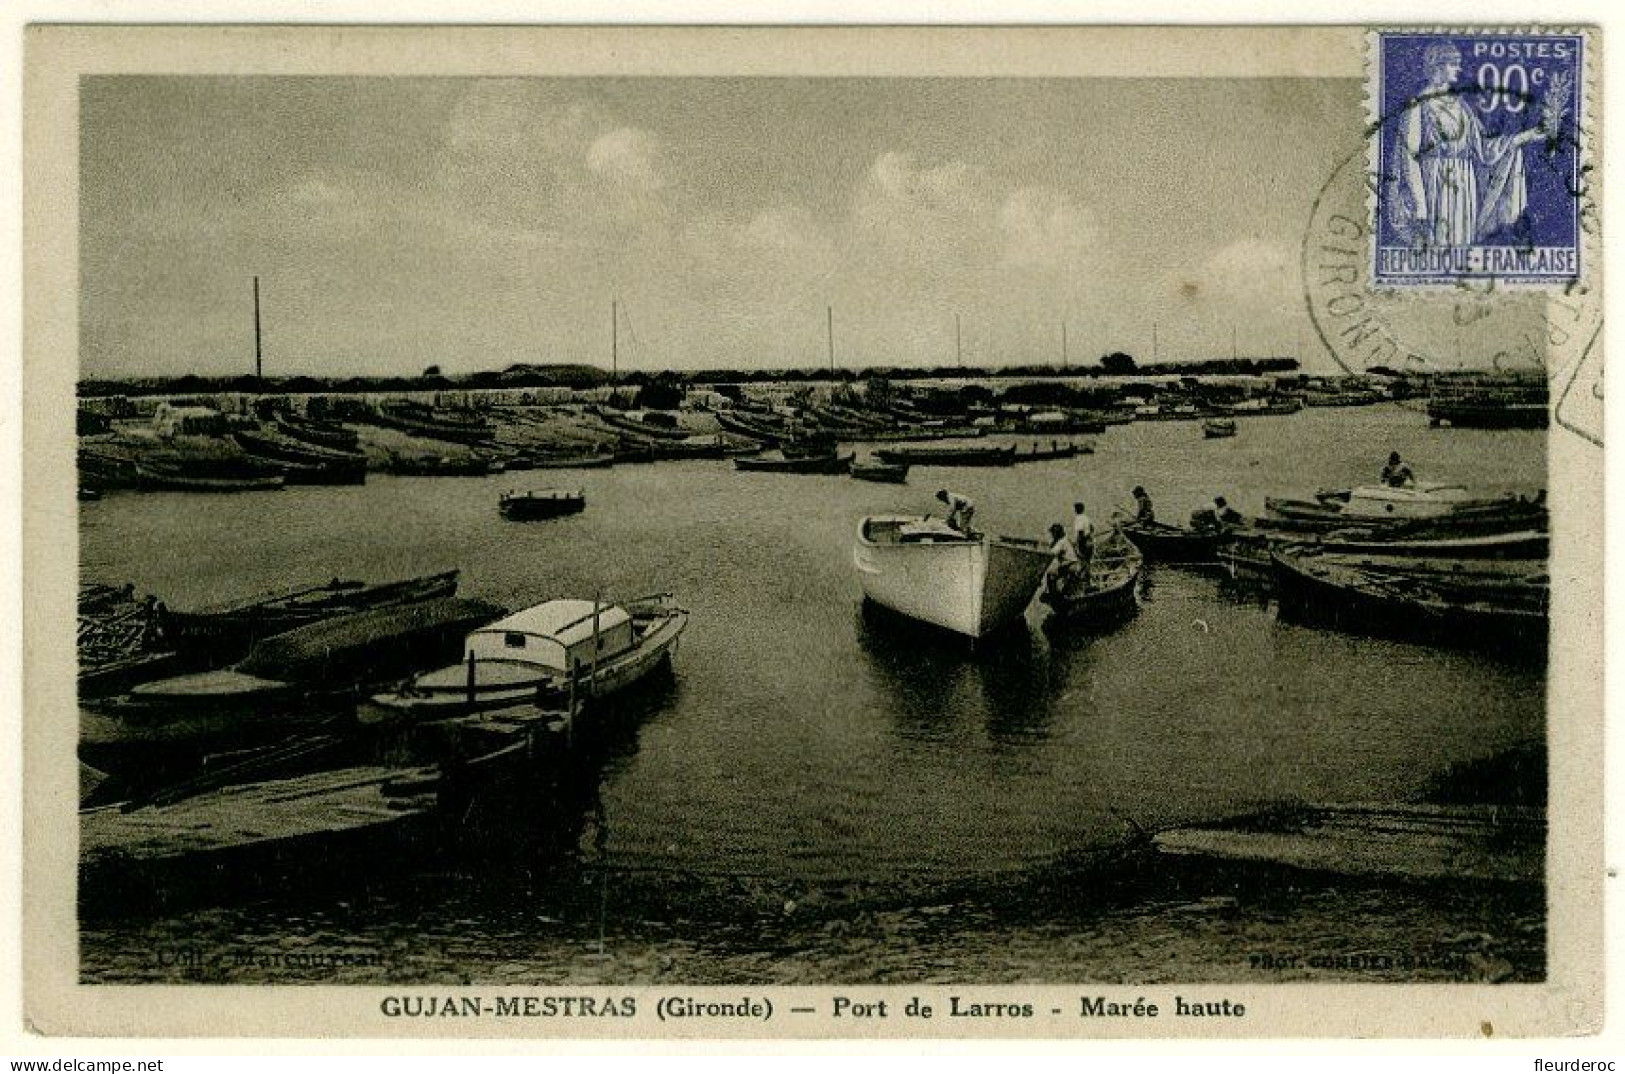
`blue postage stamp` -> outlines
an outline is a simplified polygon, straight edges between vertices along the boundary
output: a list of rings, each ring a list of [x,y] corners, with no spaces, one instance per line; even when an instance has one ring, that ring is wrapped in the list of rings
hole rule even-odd
[[[1371,146],[1372,193],[1374,202],[1372,283],[1379,287],[1434,286],[1472,282],[1519,285],[1568,285],[1582,276],[1582,206],[1589,202],[1581,146],[1585,37],[1574,33],[1378,31],[1373,37],[1375,80],[1368,99],[1374,113]]]

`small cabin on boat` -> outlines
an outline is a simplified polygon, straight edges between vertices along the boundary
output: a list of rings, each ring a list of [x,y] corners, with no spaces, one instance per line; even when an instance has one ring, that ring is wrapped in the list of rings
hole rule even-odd
[[[503,661],[532,664],[566,673],[574,663],[587,668],[594,660],[594,602],[567,599],[547,602],[503,618],[467,636],[464,657],[472,656],[476,661]],[[597,606],[597,658],[604,661],[634,647],[634,631],[631,615],[619,606],[601,603]]]
[[[161,436],[170,437],[181,435],[218,435],[227,431],[228,423],[225,415],[210,407],[187,405],[178,405],[165,402],[159,405],[153,419],[154,428]]]

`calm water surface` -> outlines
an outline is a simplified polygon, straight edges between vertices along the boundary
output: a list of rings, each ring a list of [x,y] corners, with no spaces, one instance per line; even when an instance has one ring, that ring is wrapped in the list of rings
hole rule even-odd
[[[669,682],[645,697],[635,730],[603,765],[578,840],[582,877],[641,877],[637,912],[601,893],[572,918],[580,893],[551,892],[553,916],[535,906],[536,889],[515,898],[500,867],[469,883],[385,882],[342,904],[281,898],[86,932],[85,972],[115,978],[174,975],[151,965],[151,945],[178,934],[308,938],[314,921],[362,947],[440,939],[428,977],[509,973],[516,957],[477,957],[500,934],[529,952],[518,962],[553,980],[603,976],[577,958],[594,931],[703,917],[723,885],[752,905],[790,908],[855,886],[908,907],[896,928],[930,930],[926,908],[948,897],[1060,871],[1120,842],[1127,832],[1280,800],[1354,801],[1410,798],[1441,768],[1544,737],[1543,671],[1482,657],[1277,623],[1272,609],[1225,592],[1216,574],[1167,568],[1150,573],[1141,615],[1100,638],[1049,638],[1035,604],[1028,629],[976,653],[864,610],[849,554],[859,517],[872,512],[927,511],[943,485],[974,497],[984,529],[1038,537],[1082,498],[1098,519],[1145,483],[1164,517],[1179,518],[1217,492],[1252,514],[1266,496],[1372,481],[1390,450],[1400,450],[1422,478],[1528,493],[1545,486],[1544,433],[1431,429],[1418,413],[1386,406],[1244,421],[1236,439],[1205,441],[1194,423],[1149,423],[1110,429],[1092,456],[1001,470],[916,468],[905,488],[822,477],[738,473],[721,461],[462,479],[372,477],[364,488],[309,488],[240,496],[116,495],[82,509],[81,567],[85,580],[131,582],[180,608],[335,576],[377,578],[461,567],[464,593],[519,607],[552,597],[672,592],[694,614]],[[810,975],[885,976],[885,935],[851,956],[852,935],[817,931],[784,942],[806,952]],[[589,510],[552,523],[504,523],[495,509],[502,488],[581,485]],[[646,979],[679,959],[701,978],[688,933],[656,930],[622,974]],[[757,978],[779,964],[754,924],[745,947],[703,964],[720,977]],[[1006,968],[1016,977],[1058,972],[1041,942]],[[1053,907],[989,930],[989,936],[1058,928]],[[954,928],[949,962],[975,948],[967,930]],[[1449,900],[1407,893],[1425,917]],[[930,978],[929,964],[909,964],[897,975]],[[1328,929],[1351,911],[1341,903],[1325,912]],[[728,921],[718,918],[711,940],[725,946]]]

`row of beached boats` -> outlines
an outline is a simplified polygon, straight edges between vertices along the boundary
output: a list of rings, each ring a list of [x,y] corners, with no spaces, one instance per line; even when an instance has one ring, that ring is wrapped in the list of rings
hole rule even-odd
[[[115,787],[151,789],[191,781],[228,758],[236,769],[264,774],[255,757],[285,765],[287,755],[320,739],[329,758],[335,745],[348,745],[351,759],[364,736],[376,748],[381,729],[519,706],[525,722],[543,727],[632,686],[669,660],[689,616],[666,595],[623,601],[552,599],[511,614],[491,602],[455,597],[456,571],[410,579],[372,584],[339,581],[182,613],[161,613],[163,626],[137,622],[143,633],[157,632],[167,658],[105,690],[81,689],[80,759],[115,778]],[[84,624],[130,604],[128,591],[110,598],[97,588],[81,596],[81,652],[93,652]]]

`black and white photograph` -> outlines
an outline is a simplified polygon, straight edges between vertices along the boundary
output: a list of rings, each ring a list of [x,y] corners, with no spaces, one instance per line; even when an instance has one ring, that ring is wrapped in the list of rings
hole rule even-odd
[[[313,1036],[345,1020],[371,1034],[898,1036],[1278,1035],[1317,1017],[1330,1035],[1583,1033],[1601,1023],[1601,281],[1594,30],[1464,25],[1444,28],[848,29],[34,28],[30,61],[29,227],[63,257],[28,278],[29,570],[27,762],[52,788],[30,798],[28,890],[48,943],[29,956],[56,1031],[96,1031],[106,988],[173,1034],[263,1033],[279,1002],[306,1005]],[[257,986],[268,1007],[232,1007],[218,986]],[[1427,1010],[1390,985],[1440,986]]]

